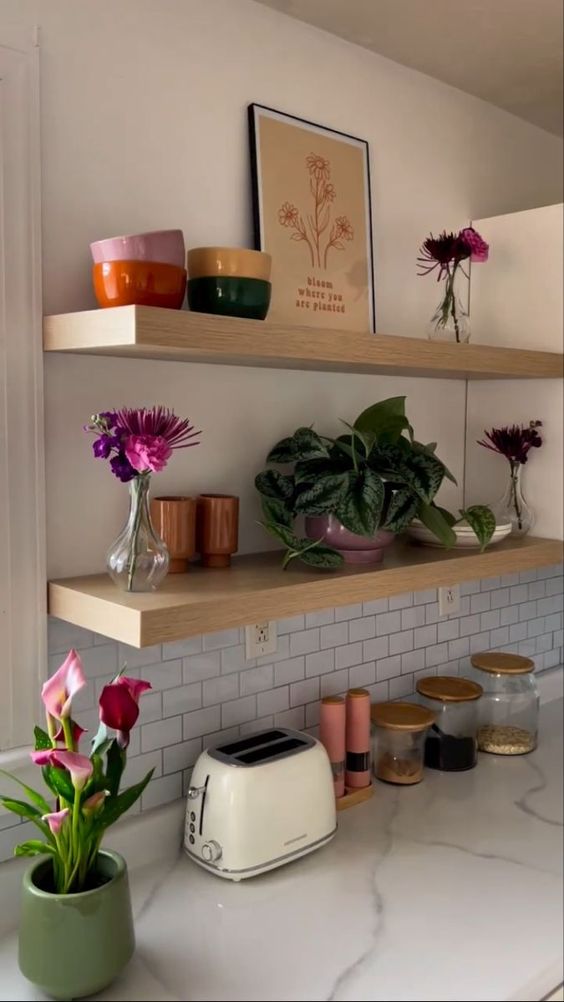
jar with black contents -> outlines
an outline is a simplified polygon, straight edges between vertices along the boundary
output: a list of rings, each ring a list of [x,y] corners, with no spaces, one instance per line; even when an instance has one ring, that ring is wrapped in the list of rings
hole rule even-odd
[[[529,658],[510,653],[498,652],[475,653],[470,659],[484,691],[480,705],[480,717],[478,735],[478,746],[481,751],[499,755],[516,755],[527,754],[536,748],[537,738],[539,697],[534,672],[534,662]]]
[[[429,676],[418,681],[417,690],[421,698],[421,702],[435,713],[437,719],[428,732],[425,744],[425,766],[445,771],[463,771],[473,768],[477,761],[477,733],[479,724],[478,709],[478,702],[483,692],[482,686],[466,678],[443,676]]]

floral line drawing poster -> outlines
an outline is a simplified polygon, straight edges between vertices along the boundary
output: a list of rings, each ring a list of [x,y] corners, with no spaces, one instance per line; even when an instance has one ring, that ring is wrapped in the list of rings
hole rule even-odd
[[[248,108],[252,174],[255,246],[272,254],[272,297],[269,320],[315,327],[370,332],[375,331],[373,260],[368,142],[257,104],[251,104]]]

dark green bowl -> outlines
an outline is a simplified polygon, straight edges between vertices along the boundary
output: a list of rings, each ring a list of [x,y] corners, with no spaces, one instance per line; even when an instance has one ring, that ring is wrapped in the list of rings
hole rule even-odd
[[[268,312],[271,295],[271,283],[260,279],[225,276],[191,278],[187,284],[188,305],[191,311],[253,319],[264,320]]]

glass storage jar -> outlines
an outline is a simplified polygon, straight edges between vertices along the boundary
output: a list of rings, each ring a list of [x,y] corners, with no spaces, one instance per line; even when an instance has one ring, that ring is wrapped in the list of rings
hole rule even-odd
[[[372,733],[372,753],[373,771],[376,778],[389,783],[408,785],[420,782],[423,777],[424,744],[426,732],[435,720],[435,714],[423,706],[406,702],[389,702],[376,704],[371,707]]]
[[[435,713],[436,719],[427,735],[425,743],[425,765],[431,768],[447,771],[461,771],[473,768],[476,764],[477,758],[478,703],[483,691],[481,685],[466,678],[443,676],[429,676],[418,681],[417,690],[421,698],[422,704]]]
[[[533,751],[537,743],[539,697],[534,673],[534,662],[529,658],[510,653],[496,652],[485,652],[472,655],[471,662],[485,692],[480,705],[478,739],[478,746],[481,751],[501,755],[521,755]]]

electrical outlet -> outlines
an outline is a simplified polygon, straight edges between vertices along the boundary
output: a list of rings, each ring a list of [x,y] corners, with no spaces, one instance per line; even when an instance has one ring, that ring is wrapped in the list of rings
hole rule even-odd
[[[277,646],[277,633],[275,621],[263,621],[263,622],[249,625],[245,627],[246,652],[246,659],[249,660],[269,654],[275,653]]]
[[[449,615],[460,611],[460,589],[458,585],[443,587],[438,589],[439,610],[439,616]]]

